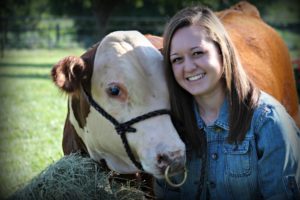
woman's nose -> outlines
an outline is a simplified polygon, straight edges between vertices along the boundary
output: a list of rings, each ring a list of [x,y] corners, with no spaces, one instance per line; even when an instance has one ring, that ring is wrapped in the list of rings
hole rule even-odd
[[[194,61],[190,58],[185,58],[184,63],[184,70],[188,72],[195,70],[197,67]]]

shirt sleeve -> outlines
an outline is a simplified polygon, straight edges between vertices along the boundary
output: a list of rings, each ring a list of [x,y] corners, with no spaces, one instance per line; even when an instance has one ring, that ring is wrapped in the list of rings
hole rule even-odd
[[[300,135],[299,130],[290,116],[282,106],[267,106],[263,111],[258,122],[259,126],[256,131],[256,137],[258,160],[258,170],[259,186],[262,196],[266,199],[300,199],[299,191],[300,177]]]

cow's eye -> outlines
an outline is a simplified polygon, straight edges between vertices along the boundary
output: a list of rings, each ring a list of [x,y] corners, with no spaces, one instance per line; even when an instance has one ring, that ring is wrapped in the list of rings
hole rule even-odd
[[[117,100],[121,102],[126,102],[128,99],[128,93],[127,89],[123,83],[117,82],[112,82],[108,84],[105,91],[109,98],[111,98],[115,100]]]
[[[111,96],[119,96],[120,94],[120,88],[118,86],[114,85],[113,85],[108,88],[107,89],[107,93]]]

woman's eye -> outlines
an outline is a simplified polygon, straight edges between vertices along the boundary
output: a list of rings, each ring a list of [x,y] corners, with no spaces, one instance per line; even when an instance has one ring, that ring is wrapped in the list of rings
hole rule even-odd
[[[201,55],[205,52],[199,51],[195,51],[197,52],[193,52],[193,55]]]
[[[177,63],[181,61],[181,58],[173,58],[171,61],[171,63]]]
[[[117,86],[111,86],[107,89],[107,93],[111,96],[119,96],[120,94],[120,88]]]

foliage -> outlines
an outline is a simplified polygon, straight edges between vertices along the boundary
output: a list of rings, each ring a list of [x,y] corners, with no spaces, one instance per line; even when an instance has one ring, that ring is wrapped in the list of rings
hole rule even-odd
[[[81,46],[85,42],[80,39],[76,38],[76,32],[74,29],[74,21],[71,19],[41,19],[36,23],[35,28],[30,29],[27,25],[22,26],[24,30],[22,32],[18,32],[8,31],[6,35],[6,41],[8,41],[5,46],[6,49],[19,48],[19,49],[26,48],[30,49],[45,48],[51,49],[52,48],[72,48]],[[15,22],[21,22],[21,20],[15,20]],[[92,43],[91,39],[86,43]]]
[[[292,60],[300,59],[300,34],[297,34],[293,32],[284,30],[277,30],[277,31],[284,40],[289,50],[291,57]]]
[[[300,15],[300,3],[295,2],[295,0],[291,0],[293,1],[276,1],[270,4],[264,15],[265,20],[273,24],[284,24],[284,25],[292,23],[299,23]]]
[[[230,7],[241,0],[183,0],[185,1],[177,0],[66,0],[62,1],[58,0],[5,0],[0,2],[1,16],[1,27],[10,34],[0,33],[0,37],[4,43],[9,43],[4,48],[17,47],[34,48],[49,47],[47,48],[59,47],[56,36],[58,27],[63,30],[64,25],[58,22],[54,26],[52,23],[53,19],[57,17],[74,21],[71,28],[68,27],[65,35],[61,33],[64,38],[61,41],[77,42],[87,47],[98,41],[107,33],[116,30],[120,30],[137,29],[143,33],[162,34],[164,26],[168,19],[176,12],[180,9],[186,6],[198,4],[206,5],[217,11]],[[299,4],[296,0],[292,0],[287,2],[282,0],[275,0],[271,2],[266,0],[250,0],[258,9],[263,19],[264,19],[273,26],[277,27],[294,22],[293,31],[299,31]]]
[[[39,18],[49,15],[48,2],[48,0],[44,0],[40,1],[36,0],[2,0],[0,4],[0,15],[2,23],[1,24],[5,22],[9,24],[12,29],[17,29],[15,30],[21,31],[20,28],[26,22],[27,26],[32,28],[35,27],[39,20]],[[21,19],[23,20],[18,21],[10,20],[14,18]]]

